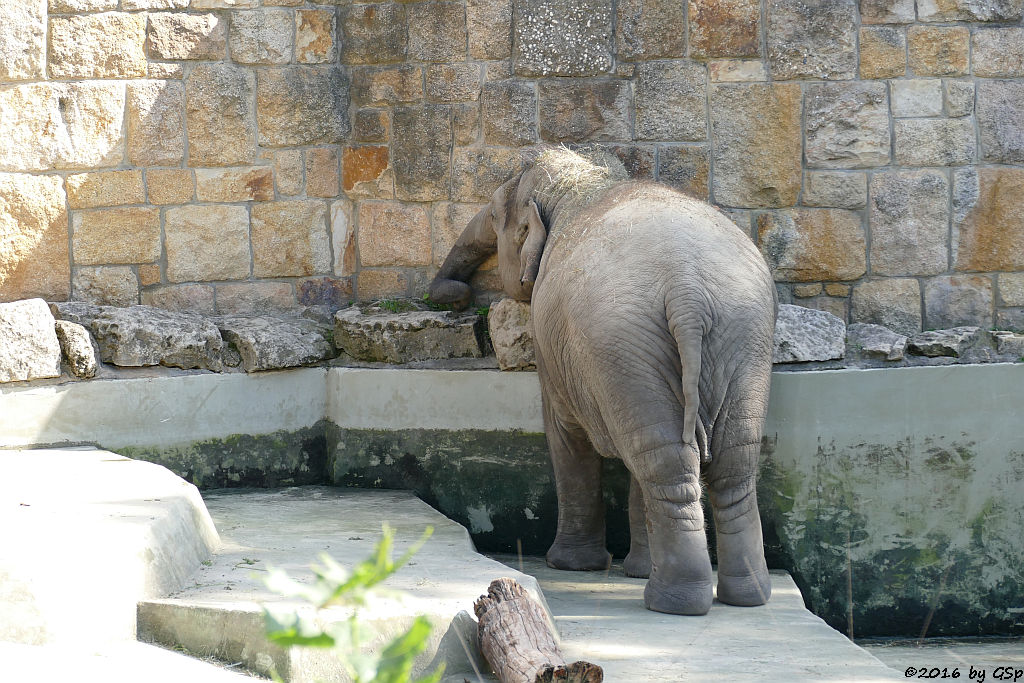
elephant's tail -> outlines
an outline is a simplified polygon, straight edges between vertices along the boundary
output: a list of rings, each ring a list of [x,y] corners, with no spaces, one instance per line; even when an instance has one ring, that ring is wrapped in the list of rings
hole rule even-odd
[[[710,456],[705,430],[699,419],[700,402],[699,393],[704,325],[701,316],[695,312],[681,311],[679,305],[673,306],[673,302],[668,302],[666,309],[669,328],[676,342],[680,358],[681,376],[681,384],[683,399],[683,424],[682,439],[685,444],[693,445],[700,454],[702,462],[709,462]]]

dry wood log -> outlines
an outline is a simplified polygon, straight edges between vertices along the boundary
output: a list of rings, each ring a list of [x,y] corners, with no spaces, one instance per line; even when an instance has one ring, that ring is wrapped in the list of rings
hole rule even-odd
[[[603,671],[600,666],[581,661],[567,665],[550,629],[544,612],[519,584],[511,578],[500,578],[491,582],[486,596],[481,596],[475,603],[474,608],[479,621],[479,639],[483,654],[502,683],[602,683]]]

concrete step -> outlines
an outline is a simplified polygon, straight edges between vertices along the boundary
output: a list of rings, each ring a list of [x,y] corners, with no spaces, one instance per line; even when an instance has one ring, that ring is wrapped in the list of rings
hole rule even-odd
[[[135,639],[136,603],[180,589],[220,541],[197,489],[163,467],[95,449],[83,448],[0,451],[0,641],[37,645],[49,643],[83,645]]]
[[[434,527],[433,536],[406,566],[382,585],[403,593],[405,597],[381,596],[363,609],[361,620],[390,639],[406,628],[418,614],[426,615],[435,626],[428,649],[417,661],[416,672],[427,672],[443,661],[450,673],[485,668],[475,652],[475,623],[460,611],[472,612],[472,605],[495,577],[510,576],[524,585],[544,605],[536,580],[475,552],[466,529],[445,517],[408,492],[360,490],[329,487],[304,487],[276,490],[225,490],[205,493],[205,502],[224,543],[209,565],[199,568],[190,586],[163,599],[146,600],[139,604],[138,625],[140,639],[231,662],[242,662],[246,668],[266,675],[274,670],[287,681],[345,680],[340,664],[329,652],[293,649],[288,652],[265,642],[261,604],[302,606],[268,591],[262,582],[269,567],[281,568],[298,580],[312,580],[311,566],[324,551],[347,567],[367,557],[380,536],[382,520],[395,528],[395,557],[418,539],[428,525]],[[326,622],[345,621],[352,612],[347,608],[330,608],[319,615]]]

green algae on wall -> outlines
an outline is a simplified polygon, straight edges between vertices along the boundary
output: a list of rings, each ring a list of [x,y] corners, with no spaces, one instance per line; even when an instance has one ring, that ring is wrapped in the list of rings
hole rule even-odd
[[[169,446],[129,446],[116,449],[122,455],[163,465],[176,474],[202,488],[239,487],[269,487],[324,483],[326,459],[325,420],[313,426],[292,431],[282,430],[263,435],[239,434]]]

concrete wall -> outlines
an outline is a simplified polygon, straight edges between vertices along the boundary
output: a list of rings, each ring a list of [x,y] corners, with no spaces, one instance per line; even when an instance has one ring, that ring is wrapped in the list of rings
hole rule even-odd
[[[0,302],[36,296],[228,313],[420,293],[459,232],[496,186],[521,166],[520,149],[542,143],[600,143],[616,153],[636,177],[656,179],[721,206],[760,246],[776,273],[783,295],[854,321],[879,322],[902,332],[960,324],[1024,328],[1024,9],[1020,0],[525,0],[350,3],[337,0],[17,0],[0,5],[0,232]],[[485,269],[476,284],[494,289],[494,271]]]
[[[1019,428],[1019,407],[1024,399],[1024,363],[891,369],[775,373],[758,495],[771,565],[791,570],[811,608],[835,627],[859,635],[1020,634],[1024,628],[1024,549],[1019,540],[1024,521],[1024,437]],[[233,376],[203,375],[1,389],[0,394],[0,446],[86,441],[164,464],[203,486],[270,485],[323,481],[349,486],[410,488],[441,511],[467,526],[482,549],[542,553],[553,536],[556,506],[540,418],[539,387],[533,373],[336,369]],[[610,548],[621,556],[626,549],[626,473],[619,462],[606,463]]]

